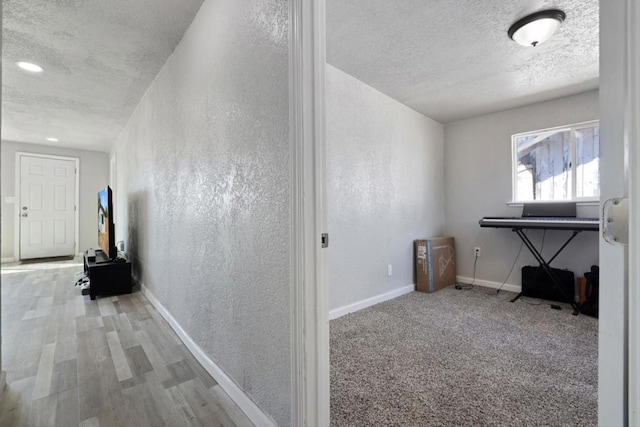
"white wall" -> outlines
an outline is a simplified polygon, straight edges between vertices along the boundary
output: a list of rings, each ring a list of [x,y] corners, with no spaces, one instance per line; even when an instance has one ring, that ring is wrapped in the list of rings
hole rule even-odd
[[[330,246],[328,255],[329,306],[332,310],[413,284],[413,240],[442,234],[444,224],[443,165],[443,126],[398,102],[334,67],[327,64],[326,75],[326,111],[328,230],[330,234]],[[393,265],[393,277],[387,277],[387,264]]]
[[[476,279],[502,283],[507,275],[521,244],[521,240],[509,229],[479,228],[478,221],[484,216],[520,216],[522,207],[507,207],[512,195],[511,142],[512,134],[598,119],[598,91],[591,91],[586,93],[456,122],[445,125],[445,185],[446,233],[454,236],[456,240],[457,275],[473,278],[474,246],[481,246],[481,255],[477,263]],[[551,265],[557,268],[567,268],[580,277],[593,265],[598,265],[598,232],[583,232],[570,243]],[[543,255],[548,259],[571,234],[567,231],[547,231]],[[525,246],[507,283],[519,287],[521,282],[521,266],[538,264]],[[598,206],[578,207],[578,215],[598,217]],[[539,250],[542,242],[542,231],[530,229],[529,235]]]
[[[115,145],[117,233],[124,236],[126,250],[134,262],[134,274],[162,304],[197,345],[269,415],[280,425],[290,424],[290,303],[289,299],[290,191],[288,68],[288,2],[284,0],[206,0],[183,39],[143,97]]]
[[[79,248],[80,252],[97,245],[97,192],[109,184],[108,159],[108,154],[101,152],[61,148],[31,144],[20,143],[3,140],[0,145],[1,165],[1,184],[2,250],[2,258],[14,258],[14,239],[16,227],[15,205],[6,203],[6,197],[15,197],[15,152],[24,152],[74,157],[79,158],[79,187],[80,204],[79,209]],[[120,239],[120,235],[116,232],[116,238]]]

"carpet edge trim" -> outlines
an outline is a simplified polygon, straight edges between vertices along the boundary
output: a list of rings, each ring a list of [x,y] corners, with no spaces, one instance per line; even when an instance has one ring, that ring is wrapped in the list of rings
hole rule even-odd
[[[206,370],[237,405],[240,409],[250,420],[254,425],[274,427],[277,425],[241,388],[233,379],[229,376],[211,359],[206,354],[193,340],[184,330],[176,320],[145,285],[140,282],[140,288],[142,293],[166,321],[196,359],[202,366]]]
[[[415,291],[415,284],[411,284],[388,292],[371,297],[334,309],[329,311],[329,320],[333,320],[346,315],[372,306],[382,302],[390,300],[409,293]]]

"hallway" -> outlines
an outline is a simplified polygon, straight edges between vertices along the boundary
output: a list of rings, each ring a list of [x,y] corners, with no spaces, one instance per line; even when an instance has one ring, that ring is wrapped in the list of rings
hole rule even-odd
[[[13,426],[252,426],[248,419],[208,373],[199,364],[160,315],[141,293],[98,298],[93,302],[73,286],[76,274],[82,270],[82,261],[71,261],[35,264],[2,265],[2,367],[7,373],[7,387],[0,402],[0,426]]]

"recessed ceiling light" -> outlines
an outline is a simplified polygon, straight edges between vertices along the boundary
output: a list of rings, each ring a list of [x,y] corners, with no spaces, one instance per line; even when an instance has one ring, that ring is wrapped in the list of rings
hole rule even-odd
[[[51,142],[58,142],[59,140],[57,138],[49,137],[45,139],[48,141]]]
[[[39,65],[27,62],[17,62],[16,65],[17,65],[22,69],[30,72],[39,73],[45,70],[40,66]]]
[[[530,15],[526,16],[515,23],[509,28],[508,33],[509,37],[520,45],[534,47],[550,38],[554,34],[561,24],[566,19],[566,15],[562,10],[553,9],[536,12]]]

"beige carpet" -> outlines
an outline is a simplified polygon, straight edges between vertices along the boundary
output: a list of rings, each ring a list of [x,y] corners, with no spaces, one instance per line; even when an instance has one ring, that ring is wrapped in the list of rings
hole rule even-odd
[[[574,317],[566,304],[561,311],[550,309],[548,303],[530,299],[509,303],[511,294],[504,292],[499,295],[481,287],[466,291],[448,288],[433,294],[412,293],[341,318],[331,321],[331,425],[336,426],[591,426],[597,425],[597,319],[581,315]]]

